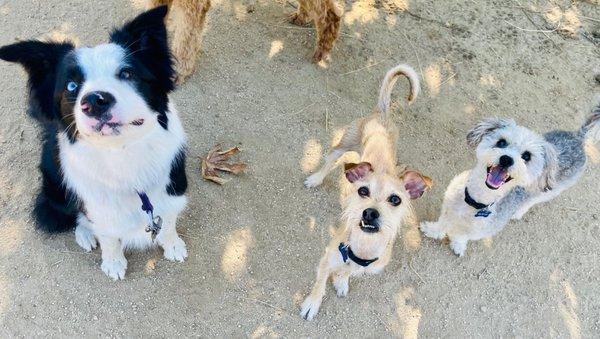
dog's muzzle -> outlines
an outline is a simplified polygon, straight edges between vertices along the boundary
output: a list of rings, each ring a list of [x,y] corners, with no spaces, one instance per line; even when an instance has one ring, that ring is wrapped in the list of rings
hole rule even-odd
[[[361,230],[367,233],[375,233],[380,230],[379,221],[380,214],[377,210],[372,208],[368,208],[363,211],[361,220],[360,225]]]

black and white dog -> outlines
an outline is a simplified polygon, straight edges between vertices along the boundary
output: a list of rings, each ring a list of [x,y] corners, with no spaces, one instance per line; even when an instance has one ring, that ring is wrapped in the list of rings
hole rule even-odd
[[[102,271],[115,280],[124,278],[127,265],[123,250],[131,248],[141,249],[156,244],[164,248],[164,255],[168,260],[183,261],[187,256],[186,246],[176,231],[176,218],[186,205],[185,145],[186,137],[177,113],[168,95],[174,88],[174,74],[164,21],[168,7],[162,6],[144,13],[111,34],[109,43],[90,48],[75,48],[72,44],[35,41],[24,41],[0,48],[0,59],[22,64],[29,75],[29,114],[43,126],[43,148],[40,167],[43,178],[43,185],[35,206],[34,215],[40,228],[50,232],[59,232],[75,228],[76,241],[85,251],[92,251],[99,242],[102,252]]]

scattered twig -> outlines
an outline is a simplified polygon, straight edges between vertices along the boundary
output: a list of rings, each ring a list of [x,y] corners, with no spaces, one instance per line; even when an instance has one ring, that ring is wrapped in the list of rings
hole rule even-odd
[[[292,312],[284,308],[277,306],[271,304],[262,300],[247,297],[243,296],[239,296],[240,298],[257,303],[262,305],[279,311],[284,313],[288,315],[292,315]]]
[[[414,52],[415,56],[416,56],[418,65],[421,75],[422,78],[423,76],[423,70],[421,65],[419,56],[415,47],[412,41],[408,38],[407,34],[403,31],[402,32],[402,33],[411,46],[411,48]]]
[[[557,28],[550,30],[532,29],[528,29],[522,28],[513,24],[506,20],[504,20],[504,22],[517,29],[522,31],[529,32],[548,33],[554,32],[559,28]]]
[[[359,72],[365,69],[366,69],[370,68],[379,64],[381,62],[377,62],[370,65],[366,66],[365,66],[361,68],[351,71],[344,73],[338,75],[342,76],[347,75]]]
[[[445,84],[455,77],[457,74],[458,73],[453,73],[452,75],[439,84],[436,88],[440,88]]]
[[[411,257],[411,258],[408,263],[409,267],[414,274],[419,278],[422,284],[426,283],[425,282],[425,281],[420,275],[413,267],[412,264],[412,260],[413,262],[414,257]]]

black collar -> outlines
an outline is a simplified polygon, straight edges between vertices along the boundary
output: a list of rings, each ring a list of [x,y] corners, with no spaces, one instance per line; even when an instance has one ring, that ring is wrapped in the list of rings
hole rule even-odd
[[[465,189],[465,197],[464,201],[469,205],[474,208],[478,210],[484,209],[490,206],[492,205],[486,205],[478,202],[473,199],[468,192],[468,190],[466,186]]]
[[[338,248],[342,256],[344,262],[345,262],[349,259],[353,261],[357,264],[361,266],[366,267],[370,265],[372,263],[378,260],[378,258],[368,260],[357,257],[350,248],[349,245],[343,244],[345,243],[340,243]]]

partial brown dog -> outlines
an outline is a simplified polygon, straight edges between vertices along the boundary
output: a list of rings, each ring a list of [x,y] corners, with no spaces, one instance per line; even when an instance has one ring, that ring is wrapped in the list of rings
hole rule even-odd
[[[145,0],[147,9],[162,5],[169,5],[170,19],[168,23],[168,28],[172,35],[172,44],[171,49],[175,58],[178,77],[177,82],[182,83],[195,72],[201,51],[202,38],[206,15],[211,5],[210,0]],[[291,17],[291,22],[298,25],[305,25],[313,21],[317,32],[316,46],[313,58],[313,62],[329,61],[332,48],[340,33],[341,20],[343,13],[343,8],[338,5],[335,0],[299,0],[299,8]]]
[[[312,21],[314,22],[317,33],[317,39],[315,51],[313,57],[313,62],[318,63],[322,61],[329,61],[331,50],[340,33],[341,19],[343,14],[343,10],[336,2],[336,0],[299,0],[299,5],[298,9],[291,17],[291,22],[297,25],[305,25]]]
[[[411,88],[409,103],[417,97],[420,87],[417,73],[408,65],[399,65],[389,71],[386,75],[381,88],[378,105],[374,113],[369,117],[357,120],[346,128],[339,144],[334,147],[326,158],[324,166],[304,182],[307,187],[314,187],[320,185],[325,177],[335,166],[336,161],[346,152],[355,151],[362,155],[359,164],[345,164],[345,176],[350,187],[342,191],[348,192],[343,201],[342,225],[327,247],[318,267],[316,281],[311,293],[305,300],[301,308],[301,316],[307,320],[312,320],[319,310],[329,276],[333,277],[333,284],[339,297],[346,296],[349,288],[349,277],[364,274],[379,274],[390,261],[394,241],[403,222],[416,221],[410,200],[418,198],[432,186],[432,180],[415,171],[398,170],[395,147],[398,133],[389,116],[391,90],[400,75],[406,76],[410,82]]]
[[[169,30],[172,35],[171,44],[171,49],[176,61],[177,82],[182,83],[191,75],[195,72],[197,65],[197,60],[201,52],[202,35],[204,27],[206,14],[211,6],[210,0],[146,0],[147,9],[162,5],[168,5],[170,18],[168,25]]]

